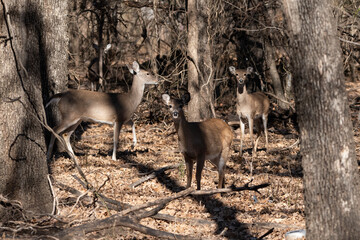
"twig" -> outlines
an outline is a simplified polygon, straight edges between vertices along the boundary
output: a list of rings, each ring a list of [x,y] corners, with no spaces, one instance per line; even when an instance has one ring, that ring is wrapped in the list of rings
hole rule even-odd
[[[266,183],[254,186],[249,186],[249,182],[242,187],[237,187],[233,186],[229,188],[225,188],[209,190],[198,190],[191,193],[190,195],[194,196],[205,195],[211,195],[219,193],[225,193],[242,191],[246,191],[246,190],[250,191],[254,191],[258,193],[260,192],[257,190],[267,187],[271,185],[268,183]]]
[[[142,209],[150,207],[156,205],[164,205],[173,200],[179,198],[184,197],[190,194],[195,191],[194,189],[190,188],[189,188],[185,190],[175,194],[176,195],[172,196],[157,200],[152,202],[139,205],[138,205],[122,211],[117,214],[118,215],[123,216],[131,212],[137,211]]]
[[[258,240],[262,240],[263,239],[267,236],[271,234],[274,230],[274,228],[273,228],[269,230],[264,234],[258,238]]]
[[[341,41],[355,45],[360,46],[360,43],[355,42],[344,39],[339,37],[340,41]]]
[[[86,192],[79,196],[78,197],[76,200],[76,202],[72,208],[71,208],[70,212],[71,214],[79,202],[82,197],[86,196],[89,192],[89,190],[86,191]]]
[[[55,192],[53,188],[53,185],[51,179],[50,174],[48,174],[47,177],[49,184],[51,192],[53,196],[53,209],[51,215],[54,215],[55,214],[57,209],[58,209],[58,199]]]
[[[10,231],[14,233],[17,233],[24,230],[30,230],[34,231],[33,227],[25,226],[23,227],[14,228],[6,227],[0,227],[0,230]]]
[[[272,149],[268,150],[268,153],[272,153],[277,152],[289,150],[295,147],[296,146],[300,143],[300,139],[298,138],[293,144],[287,147],[279,149]]]
[[[290,105],[291,108],[293,105],[294,104],[290,102],[277,96],[276,95],[269,92],[264,92],[264,93],[277,99],[289,105]]]

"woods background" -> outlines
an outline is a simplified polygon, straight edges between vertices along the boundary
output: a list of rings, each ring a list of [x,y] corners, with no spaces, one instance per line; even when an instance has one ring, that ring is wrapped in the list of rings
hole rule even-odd
[[[333,95],[311,94],[310,90],[324,86],[320,93],[329,92],[335,87],[341,92],[346,84],[341,80],[344,73],[347,87],[356,87],[359,80],[360,57],[359,48],[359,6],[357,1],[332,1],[324,6],[315,1],[307,1],[296,5],[294,0],[273,1],[192,0],[184,1],[103,1],[99,0],[57,1],[9,1],[1,0],[2,14],[0,21],[0,73],[1,115],[0,148],[0,193],[9,199],[22,200],[22,207],[40,213],[49,213],[52,209],[53,196],[46,177],[48,170],[45,160],[46,144],[50,133],[40,124],[48,122],[52,127],[59,119],[56,107],[48,108],[46,116],[44,106],[51,96],[68,88],[79,89],[90,89],[109,92],[127,92],[131,83],[131,78],[126,66],[135,60],[158,76],[160,83],[155,89],[146,90],[143,101],[133,119],[146,131],[139,135],[146,147],[129,152],[121,150],[123,161],[118,164],[135,164],[138,170],[154,171],[164,166],[152,160],[159,157],[152,148],[162,149],[157,144],[174,147],[163,141],[172,136],[167,125],[169,118],[160,101],[161,93],[168,93],[179,98],[187,90],[193,98],[188,107],[188,119],[193,122],[216,116],[230,122],[234,121],[235,107],[236,81],[230,77],[228,69],[230,65],[240,68],[253,67],[259,75],[259,81],[255,88],[268,94],[272,104],[270,122],[273,144],[280,145],[287,142],[291,147],[302,132],[297,124],[294,96],[294,86],[307,86],[314,82],[313,88],[296,89],[298,94],[305,90],[302,112],[317,110],[312,104],[322,97],[326,98]],[[277,188],[261,199],[264,208],[255,213],[257,219],[270,214],[272,222],[275,218],[270,209],[281,209],[280,204],[289,201],[286,217],[304,221],[301,181],[302,176],[301,155],[298,148],[290,150],[288,154],[276,150],[255,160],[246,155],[240,166],[236,160],[237,150],[234,146],[228,179],[237,182],[239,173],[247,180],[256,172],[277,184]],[[294,34],[298,15],[285,13],[297,13],[310,23],[317,23],[308,17],[305,5],[317,7],[315,13],[325,13],[322,19],[334,18],[337,24],[333,38],[341,44],[341,60],[344,71],[333,74],[336,84],[327,86],[322,73],[316,75],[323,66],[332,66],[332,62],[315,61],[332,42],[328,40],[314,49],[314,62],[313,66],[302,57],[315,41]],[[235,201],[231,195],[219,200],[194,198],[196,203],[201,203],[194,212],[207,211],[216,223],[216,229],[207,231],[229,238],[237,236],[260,237],[263,231],[241,230],[250,226],[243,224],[243,219],[253,219],[244,213],[239,221],[236,215],[244,209],[241,200]],[[128,179],[138,178],[137,172],[130,175],[116,172],[118,167],[108,162],[107,156],[94,140],[88,143],[100,157],[92,162],[91,168],[100,165],[110,166],[113,174],[125,178],[109,185],[115,188]],[[65,157],[59,154],[53,170],[53,174],[69,184],[72,169]],[[15,204],[0,200],[0,220],[21,219],[24,215]],[[350,99],[351,113],[341,110],[340,115],[345,118],[351,117],[354,129],[358,129],[358,99],[356,90]],[[332,182],[336,159],[327,161],[327,156],[317,160],[329,167],[326,182]],[[344,188],[340,184],[334,187],[340,196],[343,189],[350,189],[358,196],[358,187],[355,180]],[[351,146],[352,141],[350,121],[346,121],[345,142]],[[149,124],[160,124],[159,130],[165,128],[166,138],[153,128],[149,128]],[[143,197],[152,195],[145,191],[130,191],[135,196]],[[351,153],[348,168],[355,169],[355,153]],[[311,29],[320,35],[328,30],[321,25]],[[115,197],[127,195],[130,190],[121,188]],[[342,132],[341,125],[336,124],[330,130]],[[89,159],[81,155],[81,163],[86,166]],[[171,188],[156,187],[162,191],[177,192]],[[352,181],[355,172],[345,170]],[[173,178],[181,179],[180,168]],[[175,158],[180,162],[178,154],[171,157],[170,165]],[[9,203],[15,210],[10,212],[6,211]],[[75,220],[66,219],[66,228]],[[285,230],[280,230],[276,236],[280,239]],[[270,172],[276,172],[274,179],[266,174]],[[302,66],[308,75],[300,75]],[[324,141],[323,146],[330,148],[329,141]],[[164,159],[169,157],[166,153],[159,151]],[[360,229],[353,225],[349,224],[348,229]],[[314,229],[318,220],[311,219]],[[325,112],[321,112],[326,119],[331,120]],[[329,106],[321,105],[320,112]],[[310,133],[314,133],[319,129],[315,127]],[[291,63],[297,58],[297,66]],[[315,81],[314,75],[319,77],[319,82]],[[312,204],[315,198],[306,200]],[[268,207],[274,202],[280,205]],[[93,177],[99,188],[101,184]],[[303,44],[296,45],[294,39]],[[87,208],[81,215],[87,215]],[[337,204],[331,205],[336,211]],[[253,207],[248,199],[247,205]],[[24,222],[32,221],[28,217]],[[176,231],[182,233],[184,228]],[[26,228],[25,233],[32,231]]]

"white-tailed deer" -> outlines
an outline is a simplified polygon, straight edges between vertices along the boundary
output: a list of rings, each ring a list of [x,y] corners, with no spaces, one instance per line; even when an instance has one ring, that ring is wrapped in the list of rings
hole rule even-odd
[[[245,133],[245,125],[243,121],[244,117],[248,120],[250,137],[252,144],[253,150],[253,154],[256,155],[258,141],[260,137],[261,133],[260,122],[260,118],[262,119],[266,142],[266,151],[268,148],[268,139],[267,124],[268,116],[270,109],[270,102],[268,98],[264,93],[260,92],[248,93],[246,87],[248,81],[251,80],[249,76],[253,73],[253,68],[249,66],[246,70],[244,69],[237,69],[231,65],[229,68],[231,74],[235,76],[237,83],[237,104],[236,102],[237,113],[239,117],[240,123],[241,132],[240,155],[242,155],[243,137]],[[253,131],[254,119],[256,124],[257,132],[257,137],[254,143],[253,138]]]
[[[62,116],[62,120],[60,124],[54,127],[54,131],[58,134],[62,135],[67,133],[64,137],[65,142],[72,155],[74,153],[70,144],[70,136],[82,121],[91,121],[105,123],[114,125],[114,138],[112,159],[116,161],[116,152],[118,144],[120,131],[123,124],[128,122],[142,99],[144,91],[145,84],[156,84],[157,80],[155,76],[146,71],[139,68],[139,64],[134,61],[132,67],[128,66],[129,70],[133,75],[133,82],[130,92],[122,94],[114,93],[95,92],[83,90],[71,90],[54,95],[47,104],[46,107],[53,102],[57,102],[60,112]],[[55,139],[55,136],[52,136],[50,142],[47,155],[48,160],[50,159]]]
[[[196,168],[196,176],[197,188],[199,191],[201,187],[200,184],[202,171],[204,166],[205,160],[210,160],[211,163],[217,167],[219,176],[218,188],[223,188],[225,183],[225,170],[229,152],[233,137],[232,129],[223,120],[214,118],[201,122],[187,122],[182,108],[190,101],[190,94],[183,95],[182,100],[172,99],[168,94],[163,94],[162,97],[163,101],[170,109],[178,136],[180,150],[185,158],[187,173],[187,189],[191,186],[193,166],[194,161],[197,163]]]

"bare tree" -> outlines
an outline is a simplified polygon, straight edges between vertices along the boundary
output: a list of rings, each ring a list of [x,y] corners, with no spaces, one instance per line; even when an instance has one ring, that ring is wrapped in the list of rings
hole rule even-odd
[[[211,117],[211,108],[213,99],[212,95],[213,87],[213,71],[208,31],[207,32],[208,24],[208,2],[204,0],[197,1],[193,0],[188,0],[188,59],[188,89],[191,95],[192,100],[190,102],[188,106],[189,112],[189,121],[199,121]],[[214,116],[216,112],[212,111],[212,115]]]
[[[0,148],[0,193],[9,199],[19,201],[23,209],[28,210],[35,214],[51,212],[53,206],[51,193],[47,177],[48,171],[45,154],[46,147],[43,129],[39,121],[45,122],[43,100],[48,94],[48,88],[54,90],[62,84],[66,78],[67,68],[67,56],[66,52],[67,46],[66,21],[67,1],[47,1],[40,4],[38,1],[26,1],[2,0],[0,6],[2,17],[0,23],[0,36],[7,36],[0,46],[1,63],[0,68],[0,93],[1,97],[0,108],[1,113],[0,136],[1,143]],[[18,219],[28,215],[18,214],[7,210],[5,205],[0,205],[0,221],[5,221],[11,219]]]
[[[294,73],[294,85],[296,101],[296,107],[301,136],[301,151],[304,174],[305,199],[307,234],[307,239],[357,239],[360,235],[360,203],[359,178],[356,161],[352,127],[345,88],[342,59],[335,18],[330,14],[333,10],[330,2],[325,1],[293,0],[284,0],[284,4],[287,14],[293,52],[292,64]]]

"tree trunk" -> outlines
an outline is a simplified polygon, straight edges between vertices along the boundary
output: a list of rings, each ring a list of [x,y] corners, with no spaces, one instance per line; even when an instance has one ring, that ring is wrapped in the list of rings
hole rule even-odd
[[[105,92],[106,82],[104,81],[103,66],[104,61],[103,34],[105,17],[105,10],[101,9],[98,23],[98,58],[99,60],[97,64],[98,64],[99,73],[98,71],[99,77],[99,86],[100,84],[99,91]]]
[[[191,100],[189,103],[188,109],[189,115],[188,114],[189,121],[198,121],[210,118],[211,116],[215,117],[215,112],[213,106],[213,71],[209,39],[207,31],[208,13],[206,12],[208,1],[204,0],[188,0],[188,58],[189,56],[188,65],[188,89],[191,95]]]
[[[41,34],[39,53],[40,68],[35,70],[40,71],[42,87],[43,99],[44,104],[46,104],[51,96],[57,93],[67,90],[68,60],[67,50],[68,48],[68,16],[67,18],[68,7],[67,0],[61,1],[52,0],[50,1],[44,1],[40,7],[45,8],[41,12],[44,24]],[[57,107],[54,103],[47,108],[47,118],[49,126],[55,126],[60,122],[61,116]],[[50,138],[50,133],[46,131],[46,143]],[[60,150],[64,151],[64,147],[60,146]]]
[[[80,51],[81,53],[80,46],[80,40],[79,25],[77,21],[78,17],[79,8],[78,4],[80,4],[76,1],[73,1],[71,5],[69,3],[69,25],[68,23],[69,28],[69,32],[71,35],[71,40],[69,43],[69,50],[72,57],[72,59],[74,63],[74,67],[76,68],[80,66]]]
[[[43,1],[45,2],[18,0],[6,1],[8,18],[4,18],[4,1],[1,1],[0,35],[9,37],[11,40],[2,45],[0,49],[0,93],[1,97],[0,106],[1,117],[0,124],[0,181],[0,193],[9,199],[20,201],[24,209],[36,214],[41,213],[50,213],[52,209],[52,196],[47,178],[48,170],[46,162],[46,145],[42,126],[34,116],[45,122],[45,117],[43,97],[49,95],[47,87],[54,89],[62,84],[56,84],[66,79],[67,59],[66,51],[67,47],[66,34],[66,24],[62,21],[66,19],[67,1]],[[0,206],[0,222],[21,217],[13,215],[4,206]],[[19,101],[5,102],[8,98],[13,99],[20,98],[21,104]],[[10,27],[11,39],[8,32],[8,27]]]
[[[301,136],[301,150],[304,173],[305,203],[307,235],[306,239],[357,239],[360,235],[360,213],[359,178],[356,160],[352,129],[343,73],[342,58],[335,20],[331,14],[332,10],[331,3],[326,1],[294,0],[284,0],[284,5],[288,14],[293,54],[294,86],[296,101],[296,107]]]

